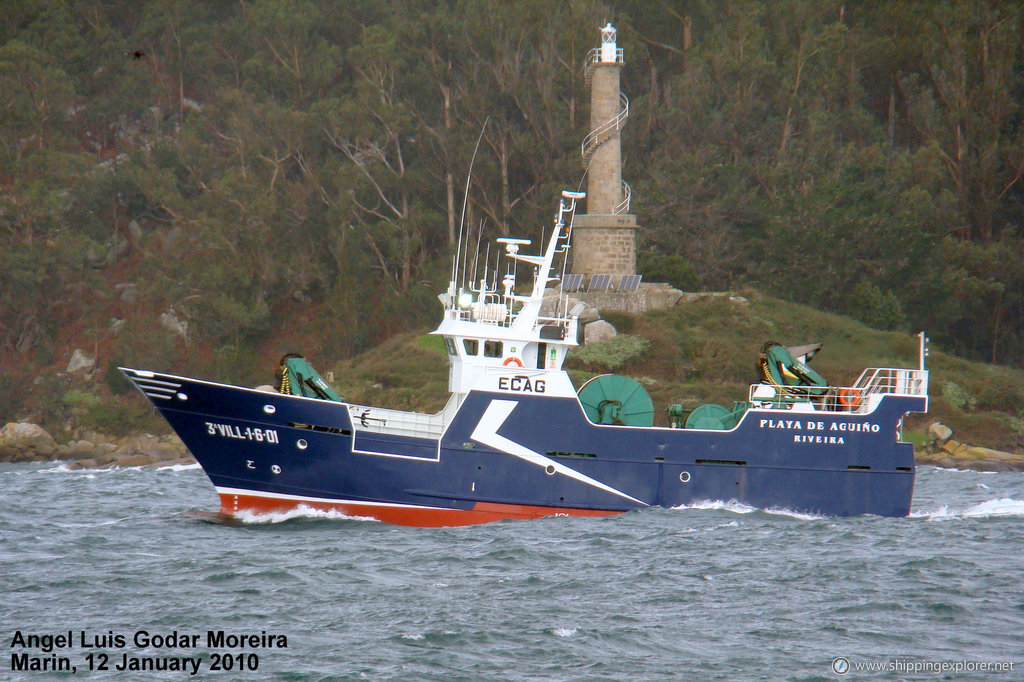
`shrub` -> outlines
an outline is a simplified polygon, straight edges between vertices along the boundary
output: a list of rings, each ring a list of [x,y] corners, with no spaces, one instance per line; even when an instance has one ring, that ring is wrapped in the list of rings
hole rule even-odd
[[[664,282],[679,290],[686,291],[696,291],[701,289],[701,281],[690,262],[680,255],[672,255],[655,259],[643,265],[640,269],[646,281],[653,282]]]
[[[594,365],[611,369],[616,369],[635,359],[641,357],[650,347],[649,341],[640,337],[624,334],[620,334],[612,338],[599,341],[572,350],[572,356],[577,362],[588,365]]]
[[[876,329],[887,330],[895,330],[903,328],[906,324],[906,319],[899,300],[892,291],[885,291],[870,281],[863,279],[855,286],[849,308],[849,314],[864,323]]]
[[[943,382],[942,390],[943,396],[952,406],[961,411],[973,411],[976,406],[976,399],[957,383],[950,381]]]

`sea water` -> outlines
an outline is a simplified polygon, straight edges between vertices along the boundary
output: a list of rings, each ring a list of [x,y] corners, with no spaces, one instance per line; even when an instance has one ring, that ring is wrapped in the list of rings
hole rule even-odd
[[[0,680],[91,679],[460,680],[1024,679],[1024,475],[921,468],[910,518],[834,518],[751,508],[726,499],[678,509],[652,509],[606,518],[551,518],[444,529],[409,528],[311,511],[217,521],[218,498],[199,467],[71,471],[59,463],[0,465]]]

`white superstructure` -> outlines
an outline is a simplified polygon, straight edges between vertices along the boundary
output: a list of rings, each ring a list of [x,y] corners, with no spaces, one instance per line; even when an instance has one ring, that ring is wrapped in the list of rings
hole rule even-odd
[[[505,273],[491,273],[494,279],[488,283],[487,265],[477,284],[466,284],[466,266],[456,263],[447,292],[439,296],[444,308],[444,320],[433,333],[444,338],[450,362],[449,390],[460,400],[472,389],[507,392],[525,392],[561,396],[575,396],[575,391],[568,377],[561,369],[568,350],[577,344],[578,310],[567,310],[567,297],[560,287],[557,295],[545,299],[545,288],[564,279],[576,202],[584,197],[584,193],[563,191],[554,229],[542,254],[528,255],[520,252],[521,247],[530,246],[530,240],[504,238],[496,240],[504,246]],[[534,278],[529,294],[517,294],[517,279],[526,269]]]

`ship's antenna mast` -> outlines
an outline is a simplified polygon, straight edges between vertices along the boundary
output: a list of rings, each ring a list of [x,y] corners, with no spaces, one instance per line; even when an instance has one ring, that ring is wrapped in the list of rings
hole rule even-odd
[[[479,223],[474,262],[473,281],[470,282],[471,286],[477,278],[479,263],[479,249],[484,225],[484,221],[481,219]]]
[[[466,184],[464,192],[464,200],[460,222],[458,243],[455,258],[453,262],[452,276],[451,280],[453,283],[457,280],[459,263],[461,254],[464,225],[468,202],[468,196],[474,163],[490,116],[488,114],[482,126],[475,146],[466,180]]]

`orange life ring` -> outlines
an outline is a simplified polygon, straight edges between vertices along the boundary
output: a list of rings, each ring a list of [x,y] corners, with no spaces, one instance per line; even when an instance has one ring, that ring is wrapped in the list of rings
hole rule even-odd
[[[845,407],[855,408],[860,404],[861,398],[860,390],[855,388],[844,388],[839,391],[838,397],[839,403]]]
[[[508,366],[513,364],[521,368],[524,366],[522,362],[518,357],[510,356],[504,360],[503,365]]]

